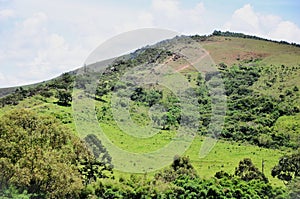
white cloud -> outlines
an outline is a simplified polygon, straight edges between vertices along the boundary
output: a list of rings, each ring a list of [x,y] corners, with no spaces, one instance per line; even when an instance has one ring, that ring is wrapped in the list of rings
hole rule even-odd
[[[16,84],[30,83],[47,79],[78,67],[85,61],[90,52],[106,39],[123,32],[135,29],[149,27],[154,27],[174,30],[186,33],[192,32],[197,33],[204,27],[204,18],[205,8],[203,3],[199,3],[195,7],[187,8],[183,8],[179,1],[165,0],[153,0],[150,7],[137,10],[129,6],[122,8],[108,4],[82,3],[81,1],[67,2],[60,2],[58,7],[57,2],[24,0],[14,4],[15,11],[11,12],[5,11],[6,15],[18,13],[18,19],[11,23],[12,29],[6,32],[5,40],[0,46],[0,61],[3,75],[8,78],[4,81],[0,82],[0,87],[17,83],[10,77],[15,76],[20,82]]]
[[[62,35],[55,33],[51,33],[48,29],[48,17],[45,13],[39,12],[32,15],[17,23],[12,31],[11,35],[6,36],[8,41],[4,41],[0,49],[1,57],[0,55],[1,71],[0,87],[2,87],[27,83],[31,83],[48,79],[61,74],[63,72],[69,71],[74,69],[80,67],[88,53],[87,51],[80,46],[68,44]]]
[[[0,10],[0,35],[1,39],[0,48],[0,71],[2,75],[0,82],[0,87],[28,82],[34,82],[47,79],[80,66],[88,56],[90,52],[107,39],[120,33],[140,28],[152,27],[173,30],[186,34],[207,34],[220,27],[224,24],[225,18],[232,16],[223,27],[228,30],[261,36],[274,39],[291,41],[300,43],[300,31],[298,26],[275,15],[266,15],[257,13],[251,5],[247,4],[232,13],[223,12],[218,14],[213,10],[209,10],[201,0],[196,5],[182,0],[153,0],[149,3],[142,4],[143,6],[134,6],[123,4],[120,8],[115,1],[105,3],[97,1],[86,2],[77,0],[71,1],[64,1],[28,0],[16,1],[0,0],[0,2],[5,2],[7,9]]]
[[[1,85],[7,85],[6,87],[17,85],[19,84],[20,85],[26,83],[26,81],[22,80],[20,81],[19,79],[12,75],[4,75],[4,74],[0,72],[0,88],[2,87]],[[9,83],[9,84],[6,83],[10,82]]]
[[[181,14],[181,10],[179,8],[179,2],[175,0],[153,0],[152,3],[152,5],[153,9],[163,13],[169,18],[173,18],[179,16]]]
[[[0,10],[0,21],[2,19],[6,19],[12,17],[16,16],[15,15],[15,14],[14,10],[10,9],[2,9],[4,10]]]
[[[243,29],[248,30],[246,31],[252,30],[256,32],[258,29],[259,31],[259,19],[255,12],[254,12],[252,7],[250,4],[246,4],[245,6],[235,11],[232,17],[232,18],[235,23],[234,25],[244,26],[243,27]]]
[[[273,30],[272,33],[269,34],[269,36],[279,40],[293,41],[299,43],[300,43],[300,28],[296,25],[293,23],[289,21],[282,21],[276,25]]]
[[[150,12],[153,17],[153,24],[158,27],[175,30],[186,34],[197,33],[202,33],[207,32],[208,28],[207,23],[206,9],[203,3],[199,3],[195,6],[190,8],[185,8],[180,4],[181,2],[174,0],[152,0],[152,6],[149,12]]]
[[[5,77],[0,71],[0,82],[4,82],[5,78]]]
[[[256,12],[250,4],[246,4],[241,8],[237,9],[233,14],[230,21],[226,22],[224,26],[226,30],[241,32],[248,34],[251,34],[276,40],[283,40],[293,42],[300,43],[300,29],[297,25],[292,22],[283,20],[281,17],[273,15],[266,15]]]
[[[39,33],[39,31],[43,30],[44,29],[44,25],[47,21],[47,17],[45,13],[41,12],[37,13],[36,13],[32,16],[28,18],[23,21],[20,28],[23,33],[25,33],[31,36],[34,36]]]

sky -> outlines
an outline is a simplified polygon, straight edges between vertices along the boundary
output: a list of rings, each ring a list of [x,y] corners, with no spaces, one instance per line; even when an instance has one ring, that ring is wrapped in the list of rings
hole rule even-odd
[[[123,1],[117,0],[104,1],[100,0],[0,0],[0,88],[28,84],[47,80],[82,66],[91,52],[108,39],[124,32],[142,28],[157,28],[166,29],[189,35],[196,34],[210,34],[215,30],[240,32],[275,40],[284,40],[289,42],[300,43],[300,1],[294,0],[254,0],[250,1],[234,0],[130,0]]]

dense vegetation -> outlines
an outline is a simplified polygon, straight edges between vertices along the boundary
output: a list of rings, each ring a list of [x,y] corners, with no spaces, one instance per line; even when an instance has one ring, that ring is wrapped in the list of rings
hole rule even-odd
[[[31,111],[20,110],[3,116],[0,124],[1,134],[0,140],[1,146],[0,150],[1,158],[1,190],[0,194],[2,198],[91,198],[96,196],[102,198],[197,198],[239,198],[243,197],[250,198],[259,198],[263,197],[272,198],[285,198],[287,194],[285,189],[272,187],[263,173],[258,170],[249,159],[241,160],[233,175],[222,171],[216,173],[214,178],[208,179],[201,179],[198,175],[187,157],[175,157],[171,166],[157,173],[152,177],[137,175],[132,175],[128,178],[121,177],[116,180],[112,175],[108,176],[103,174],[110,169],[102,167],[106,161],[108,155],[105,150],[97,154],[102,154],[101,161],[97,161],[92,157],[84,144],[75,136],[71,134],[57,121],[52,118],[44,118]],[[98,148],[103,148],[94,136],[88,136],[86,139],[88,143],[98,145]]]
[[[72,88],[85,90],[83,94],[94,100],[97,119],[109,132],[107,137],[120,139],[114,143],[127,150],[125,141],[132,143],[136,141],[120,133],[113,115],[111,104],[113,92],[118,91],[118,95],[128,96],[131,100],[129,110],[132,120],[142,126],[148,125],[151,119],[159,134],[152,140],[143,140],[138,147],[128,149],[138,153],[160,147],[173,138],[174,133],[182,123],[193,117],[181,111],[180,100],[169,90],[157,84],[139,86],[130,92],[125,89],[133,82],[118,81],[128,70],[142,64],[161,64],[166,60],[181,61],[183,57],[166,49],[149,47],[140,49],[129,55],[116,60],[101,72],[95,72],[96,66],[84,66],[84,71],[88,75],[78,75],[74,84],[74,72],[66,73],[55,79],[34,86],[17,88],[15,92],[0,99],[0,166],[0,198],[176,198],[299,198],[299,168],[300,110],[299,103],[300,95],[298,78],[300,74],[300,65],[295,61],[294,65],[280,64],[268,64],[261,58],[242,59],[237,55],[232,66],[222,62],[217,64],[218,71],[202,73],[191,70],[181,71],[191,85],[191,89],[184,91],[193,93],[199,104],[200,115],[197,135],[197,139],[210,134],[209,129],[212,113],[212,103],[211,94],[207,86],[215,76],[221,77],[224,82],[227,105],[224,127],[220,135],[221,139],[239,144],[244,143],[254,145],[272,150],[279,149],[286,155],[280,158],[269,173],[259,169],[248,156],[235,163],[230,173],[220,167],[218,172],[204,178],[202,173],[197,172],[194,165],[188,157],[175,156],[173,164],[168,167],[150,174],[138,175],[113,174],[112,158],[97,136],[89,133],[81,140],[76,134],[72,114]],[[213,42],[213,37],[232,37],[265,40],[257,37],[236,33],[215,31],[211,36],[191,36],[197,42]],[[278,187],[271,183],[270,175],[283,181],[286,187]],[[149,110],[158,104],[163,111],[148,117]],[[94,81],[98,81],[97,87],[88,87]],[[279,41],[279,45],[288,43]],[[299,46],[293,43],[293,47]],[[33,103],[21,105],[27,102]]]
[[[187,157],[175,157],[172,165],[164,170],[156,174],[154,178],[150,179],[145,176],[138,176],[132,175],[127,179],[121,178],[118,180],[113,180],[109,179],[105,180],[101,180],[91,185],[87,191],[92,195],[95,195],[102,198],[286,198],[287,196],[285,189],[272,187],[266,180],[265,176],[253,165],[250,159],[242,160],[236,170],[234,175],[221,171],[216,173],[214,178],[208,179],[201,179],[195,172]]]
[[[0,99],[0,107],[3,107],[9,105],[16,105],[21,101],[27,98],[34,97],[32,96],[40,95],[44,97],[49,98],[55,95],[58,99],[57,103],[61,104],[62,105],[69,105],[69,104],[72,100],[72,94],[71,94],[73,86],[74,76],[68,73],[64,73],[59,77],[55,79],[49,81],[45,83],[42,83],[38,85],[26,88],[21,87],[17,88],[16,88],[15,92],[12,93],[1,98]]]
[[[81,161],[88,161],[93,158],[88,152],[83,142],[63,127],[56,121],[51,118],[43,117],[37,115],[29,111],[21,110],[16,112],[12,112],[2,117],[0,124],[1,133],[0,138],[1,147],[0,149],[1,161],[0,165],[1,169],[1,190],[6,190],[12,186],[21,191],[26,191],[34,197],[41,197],[54,198],[59,196],[69,198],[77,195],[83,187],[81,176],[77,168]]]
[[[300,112],[299,104],[297,104],[297,100],[299,97],[299,92],[296,85],[293,89],[287,89],[280,92],[278,97],[256,93],[251,86],[263,75],[267,67],[264,67],[260,65],[259,61],[255,61],[233,66],[229,68],[222,65],[222,73],[224,77],[226,92],[228,99],[228,111],[224,130],[221,135],[225,138],[231,138],[235,140],[243,140],[265,147],[272,147],[276,148],[284,146],[294,148],[294,149],[299,148],[299,133],[297,136],[298,138],[294,139],[290,135],[285,132],[278,132],[274,127],[275,122],[282,116],[294,115]],[[299,66],[293,69],[295,71],[299,70]],[[281,72],[285,70],[283,65]],[[270,79],[270,81],[279,81]],[[283,73],[278,73],[279,76]]]

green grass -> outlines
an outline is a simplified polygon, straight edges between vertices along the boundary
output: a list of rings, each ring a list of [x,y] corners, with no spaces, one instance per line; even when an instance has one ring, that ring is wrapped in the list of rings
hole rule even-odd
[[[297,114],[293,116],[285,116],[279,117],[274,126],[275,130],[279,132],[280,133],[284,133],[284,134],[289,136],[289,141],[290,145],[296,146],[298,145],[299,147],[300,137],[300,114]]]
[[[265,164],[264,172],[272,184],[283,186],[282,182],[270,175],[272,167],[278,162],[279,157],[287,153],[287,151],[282,151],[262,148],[255,146],[246,144],[219,140],[210,153],[204,158],[199,158],[199,151],[202,144],[202,137],[196,137],[189,148],[185,153],[185,155],[190,157],[191,161],[197,172],[201,177],[206,178],[212,177],[218,171],[223,170],[233,175],[235,168],[243,158],[251,158],[254,164],[261,169],[262,160],[266,161]],[[154,151],[168,144],[176,134],[176,130],[172,131],[161,130],[156,135],[149,138],[143,138],[143,139],[131,136],[120,130],[114,120],[108,122],[104,122],[100,124],[101,127],[106,136],[113,142],[113,144],[126,151],[138,153],[144,153]],[[0,116],[6,112],[15,109],[25,108],[34,110],[41,114],[51,115],[59,119],[75,132],[75,124],[73,123],[72,112],[72,107],[68,107],[60,106],[55,103],[58,99],[54,98],[44,98],[40,96],[35,96],[22,101],[16,106],[7,106],[1,109],[0,110]],[[300,115],[281,118],[278,124],[293,122]],[[128,174],[116,171],[117,176],[127,176]],[[107,103],[97,101],[95,105],[100,106]],[[133,117],[138,118],[137,114],[132,111]],[[154,172],[149,175],[153,176]]]
[[[231,174],[234,174],[235,167],[237,167],[240,160],[247,158],[251,158],[254,164],[261,170],[262,160],[264,160],[264,174],[268,177],[270,182],[275,185],[282,186],[284,185],[279,179],[271,177],[271,169],[277,164],[280,157],[287,153],[287,151],[283,151],[263,148],[243,143],[239,143],[221,140],[219,140],[210,153],[204,158],[199,158],[199,152],[203,141],[203,137],[196,137],[189,148],[185,153],[185,155],[190,157],[191,161],[197,172],[201,177],[206,178],[213,177],[215,173],[221,170],[225,171]],[[163,131],[150,138],[143,139],[130,136],[119,129],[115,121],[105,121],[99,125],[110,140],[117,146],[126,151],[138,153],[145,153],[157,150],[169,143],[176,134],[176,131]],[[138,114],[145,113],[147,112],[144,110],[140,112],[131,112],[131,117],[135,118],[139,118]],[[108,102],[97,102],[97,107],[107,106]],[[117,171],[116,176],[129,176],[129,174]],[[105,96],[104,99],[109,102],[109,97]],[[155,172],[152,172],[148,175],[153,176]],[[141,126],[144,123],[140,123]]]
[[[53,97],[49,98],[46,98],[39,95],[37,95],[32,97],[24,99],[25,100],[20,101],[18,105],[14,106],[10,105],[4,107],[0,109],[0,117],[7,112],[12,110],[15,109],[30,109],[35,111],[40,114],[45,115],[49,115],[54,117],[58,119],[67,126],[73,131],[75,132],[75,125],[73,122],[72,114],[72,110],[71,106],[67,107],[57,105],[56,102],[59,100]]]
[[[193,142],[189,149],[186,151],[185,155],[190,157],[191,161],[197,172],[201,177],[207,178],[211,177],[218,171],[222,170],[227,172],[231,174],[234,174],[235,167],[239,166],[238,165],[239,161],[245,158],[251,158],[254,164],[261,170],[262,160],[265,162],[264,167],[264,174],[268,177],[269,181],[273,184],[282,186],[283,184],[279,179],[271,177],[271,171],[274,166],[278,163],[278,159],[286,153],[285,151],[261,148],[257,146],[250,145],[243,143],[239,143],[221,140],[219,140],[212,150],[207,156],[203,158],[199,158],[199,151],[202,143],[202,139],[198,136]]]
[[[161,148],[170,142],[175,135],[177,133],[173,131],[169,131],[161,130],[155,135],[150,138],[139,138],[131,136],[125,133],[121,130],[115,125],[112,125],[104,123],[100,125],[103,131],[110,140],[112,140],[113,144],[124,150],[131,152],[140,153],[144,153],[154,151]]]
[[[237,63],[241,60],[248,60],[252,58],[256,59],[257,58],[262,59],[264,64],[271,65],[269,64],[278,65],[284,64],[287,65],[296,65],[300,64],[300,48],[295,46],[259,40],[229,37],[223,37],[215,36],[206,41],[201,43],[204,49],[208,50],[212,58],[216,64],[223,62],[230,66],[235,63]]]
[[[245,143],[228,142],[230,141],[219,140],[209,154],[204,158],[199,158],[199,151],[202,144],[203,137],[196,137],[192,143],[189,149],[185,152],[185,156],[188,156],[190,159],[192,164],[200,177],[207,179],[214,176],[215,173],[222,170],[230,174],[234,174],[235,169],[238,165],[241,160],[245,158],[251,158],[252,162],[262,171],[262,160],[264,160],[264,173],[272,184],[276,186],[284,186],[283,182],[280,180],[271,176],[271,171],[274,166],[278,163],[278,159],[282,156],[288,152],[284,151],[269,149],[261,148],[256,146],[244,144]],[[118,171],[115,171],[115,176],[118,178],[122,177],[128,178],[132,174]],[[154,176],[157,171],[156,171],[145,174],[150,178]],[[145,152],[145,147],[144,146],[143,151]],[[144,143],[142,140],[140,144]],[[137,174],[142,176],[144,174]]]

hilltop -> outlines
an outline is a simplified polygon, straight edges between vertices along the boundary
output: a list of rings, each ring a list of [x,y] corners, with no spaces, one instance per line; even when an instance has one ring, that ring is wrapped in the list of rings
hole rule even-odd
[[[166,161],[172,163],[174,155],[187,156],[188,160],[182,159],[185,170],[180,171],[189,175],[205,188],[204,181],[198,182],[197,174],[204,179],[212,179],[217,172],[225,172],[229,181],[239,176],[236,167],[243,158],[245,164],[256,165],[254,179],[277,186],[283,186],[282,181],[272,177],[271,172],[281,156],[299,151],[300,129],[300,48],[298,44],[290,44],[286,42],[277,42],[245,34],[215,31],[211,36],[180,36],[139,49],[127,55],[103,62],[98,62],[64,74],[54,79],[38,84],[0,90],[0,117],[21,109],[33,111],[41,117],[48,116],[56,118],[73,134],[85,141],[91,152],[96,158],[101,159],[99,155],[105,152],[105,156],[114,167],[115,176],[121,184],[126,181],[127,185],[134,182],[124,170],[140,173],[149,173],[151,179],[155,176],[156,183],[166,182],[177,187],[182,182],[178,179],[168,179],[168,175],[179,175],[163,169],[165,159],[158,156],[155,162],[148,163],[147,157],[137,155],[152,152],[154,155],[170,143],[175,143],[172,149],[163,154],[171,158]],[[199,152],[207,137],[217,137],[219,140],[204,157],[199,157]],[[102,182],[107,189],[116,182],[107,180]],[[125,152],[129,152],[145,159],[136,160]],[[105,135],[97,132],[99,125]],[[164,192],[171,187],[163,187]],[[184,132],[181,138],[178,132]],[[117,158],[115,154],[124,154]],[[182,144],[182,138],[187,139]],[[118,148],[117,153],[114,147]]]

